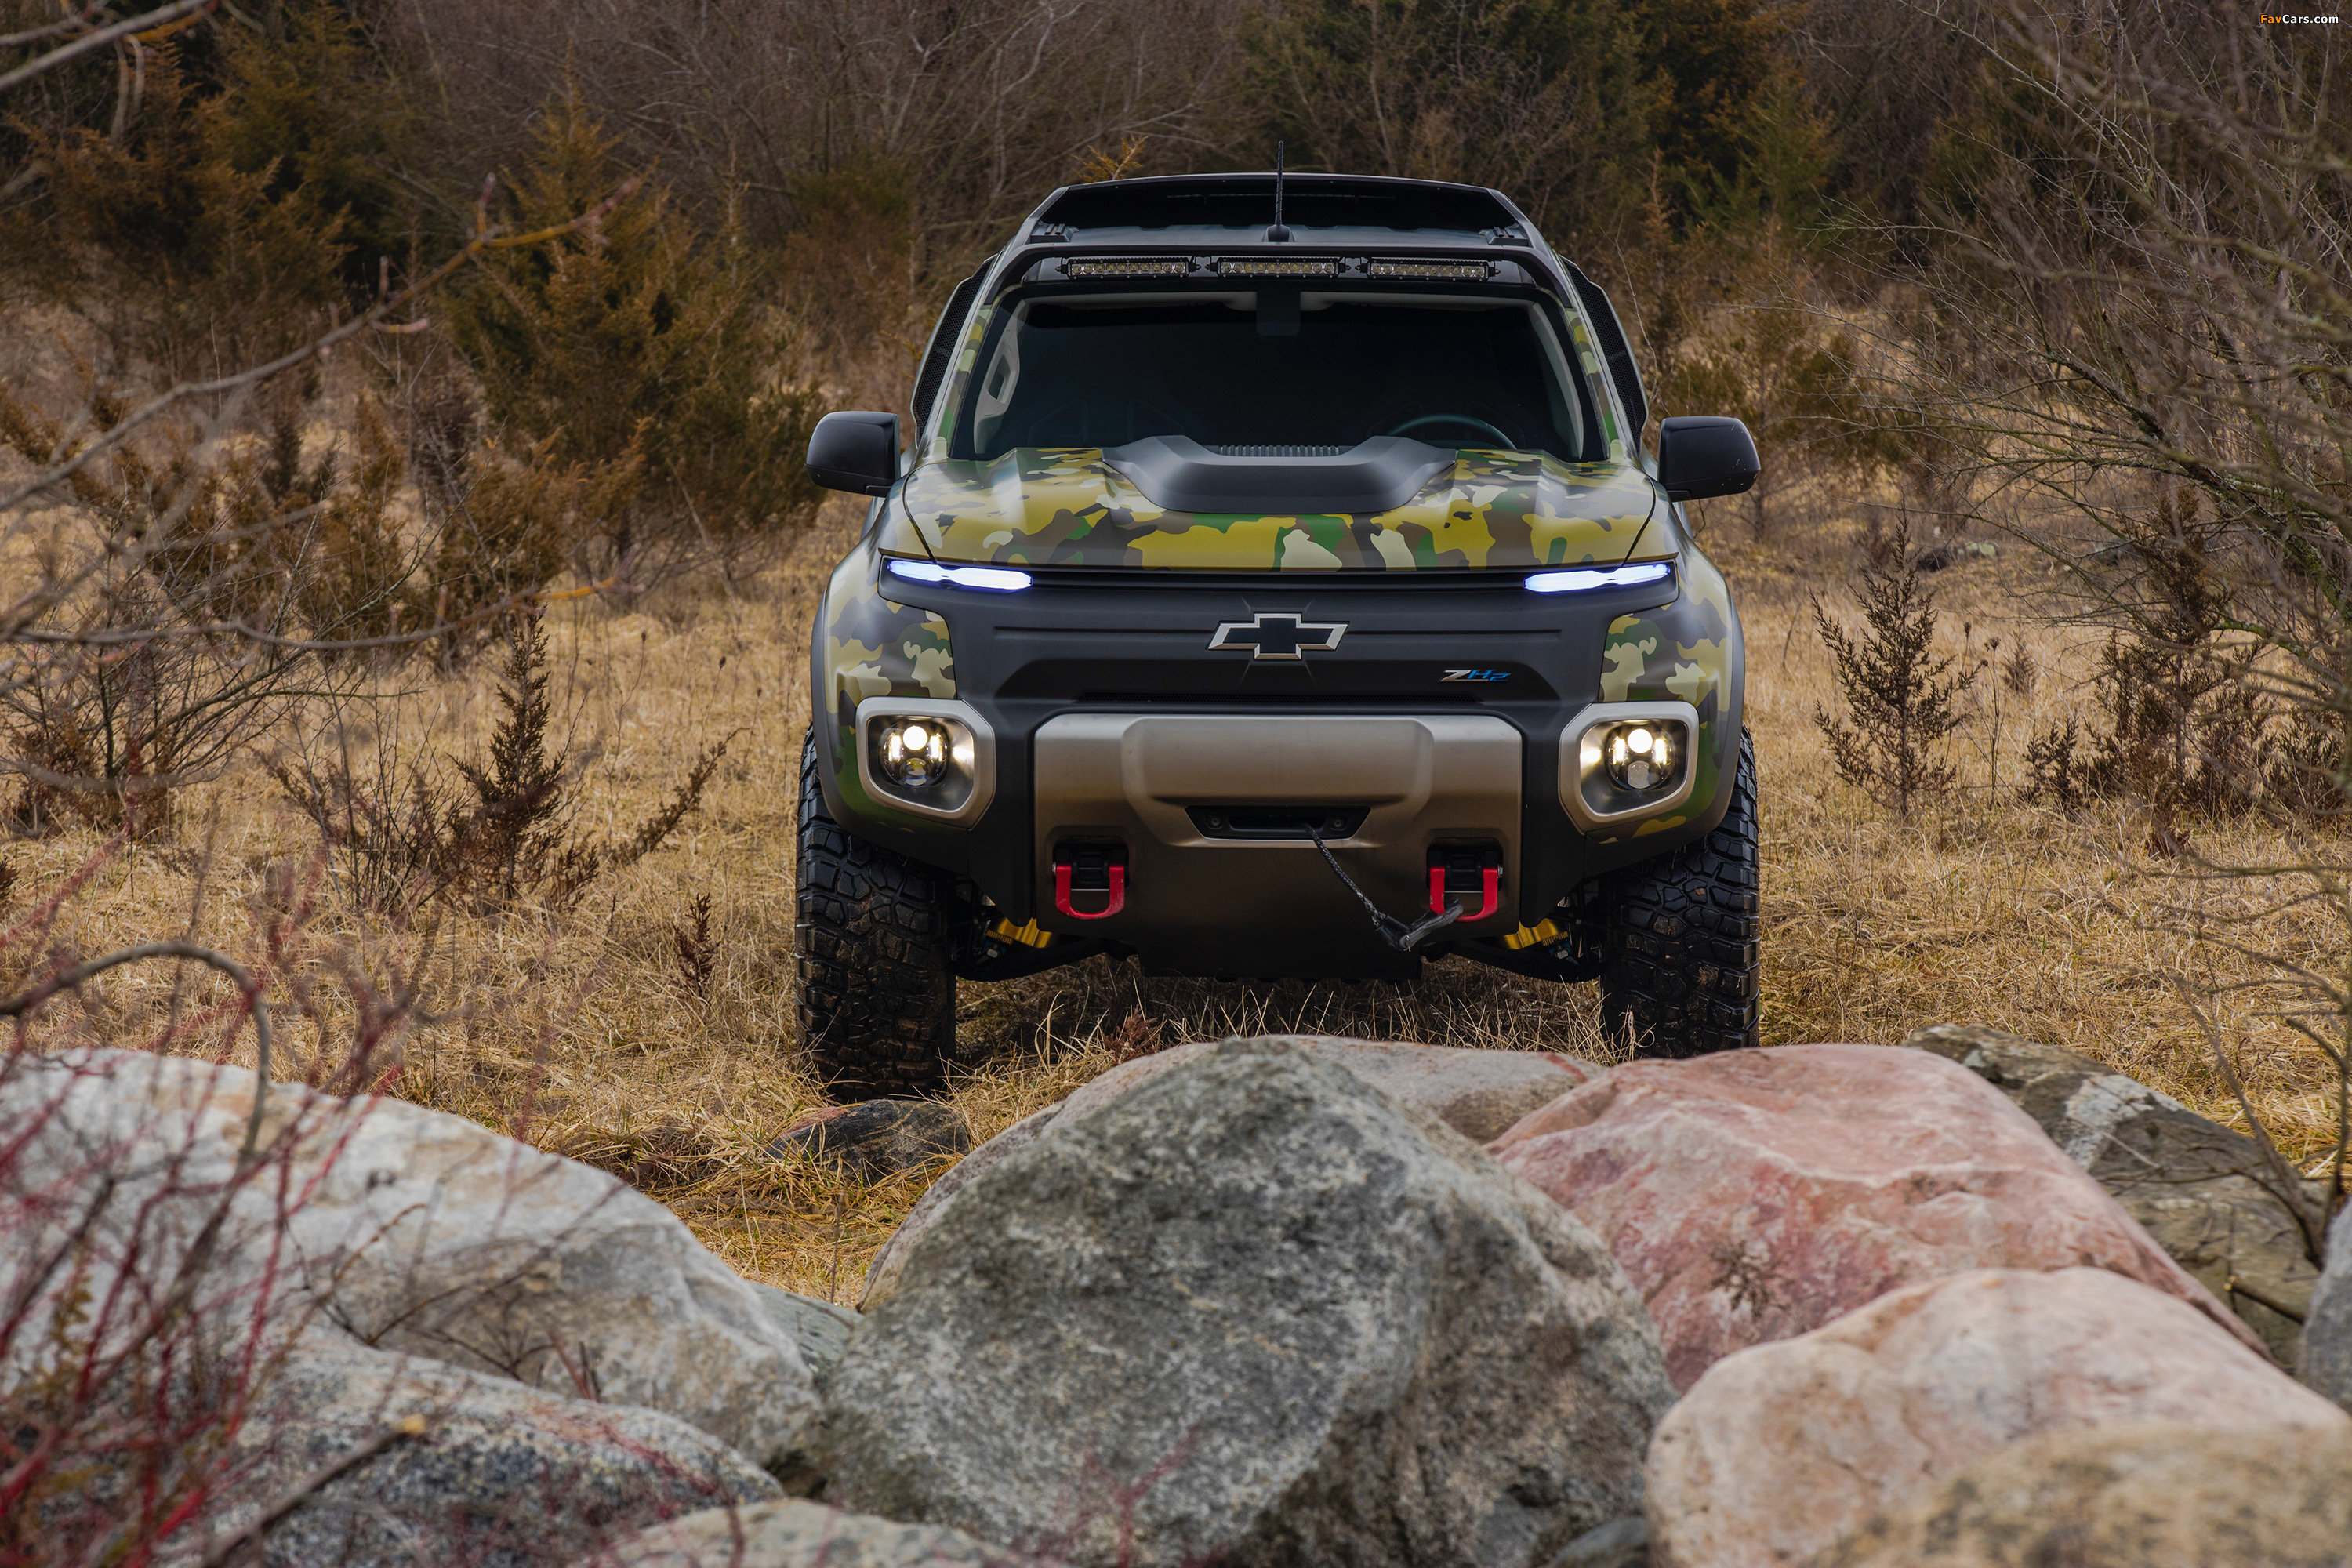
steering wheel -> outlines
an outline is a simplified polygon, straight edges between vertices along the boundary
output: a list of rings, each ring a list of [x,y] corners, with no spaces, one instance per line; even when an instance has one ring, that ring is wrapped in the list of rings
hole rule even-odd
[[[1509,450],[1515,444],[1512,439],[1492,424],[1474,416],[1452,413],[1433,413],[1409,420],[1388,432],[1391,437],[1405,437],[1427,426],[1453,426],[1471,428],[1491,439],[1495,447]]]

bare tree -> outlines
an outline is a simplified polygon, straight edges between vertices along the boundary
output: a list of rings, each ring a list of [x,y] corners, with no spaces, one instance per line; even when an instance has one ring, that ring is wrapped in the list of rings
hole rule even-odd
[[[1984,96],[1965,128],[1969,176],[1942,217],[1937,262],[1914,277],[1925,307],[1894,352],[1906,405],[1936,410],[1985,490],[2076,525],[2039,538],[2074,587],[2076,609],[2145,655],[2119,681],[2145,689],[2147,668],[2179,668],[2179,711],[2156,727],[2181,777],[2207,770],[2286,835],[2281,859],[2253,866],[2183,854],[2181,920],[2198,934],[2261,961],[2269,1012],[2310,1041],[2329,1063],[2337,1128],[2330,1192],[2340,1202],[2352,1058],[2351,865],[2340,830],[2352,797],[2346,738],[2352,717],[2352,82],[2337,30],[2263,26],[2251,15],[2116,0],[2078,0],[2050,11],[2014,5],[1961,31],[1984,65]],[[2330,941],[2290,950],[2262,935],[2291,914],[2332,920]],[[2181,854],[2160,794],[2125,768],[2116,776],[2155,798],[2159,838]],[[2199,704],[2236,701],[2244,721],[2207,725]],[[2276,741],[2232,746],[2266,714],[2274,718]],[[2236,900],[2225,920],[2204,890],[2220,885]],[[2214,1048],[2228,1081],[2239,1083],[2218,1030]]]

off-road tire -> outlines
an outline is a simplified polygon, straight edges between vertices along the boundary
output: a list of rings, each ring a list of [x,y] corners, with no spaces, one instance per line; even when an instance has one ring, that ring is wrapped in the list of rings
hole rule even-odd
[[[800,1037],[821,1079],[837,1100],[936,1091],[954,1054],[956,982],[950,963],[953,921],[948,875],[854,836],[829,817],[819,782],[814,734],[803,742],[797,843],[795,932]]]
[[[1753,742],[1743,732],[1738,776],[1725,817],[1711,833],[1673,853],[1612,878],[1605,889],[1606,918],[1601,991],[1605,1024],[1613,1036],[1629,1028],[1645,1056],[1685,1058],[1759,1045],[1760,1013],[1759,847]]]

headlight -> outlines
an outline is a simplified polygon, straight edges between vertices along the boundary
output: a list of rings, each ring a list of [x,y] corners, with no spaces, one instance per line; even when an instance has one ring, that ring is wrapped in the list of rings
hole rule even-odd
[[[881,738],[879,760],[882,774],[895,784],[916,789],[929,789],[950,776],[950,724],[945,721],[887,716],[879,727]]]
[[[1584,568],[1538,573],[1527,577],[1524,586],[1529,591],[1547,594],[1574,593],[1643,585],[1664,581],[1672,575],[1673,566],[1667,562],[1651,562],[1609,568]]]
[[[1679,757],[1666,724],[1636,721],[1612,726],[1602,748],[1609,773],[1618,785],[1636,795],[1664,787],[1675,778]]]
[[[978,816],[992,791],[992,745],[987,725],[968,705],[951,700],[877,697],[860,702],[856,723],[860,744],[859,771],[867,790],[879,800],[922,814],[963,821]]]
[[[1667,813],[1687,801],[1694,781],[1698,714],[1690,704],[1679,702],[1594,703],[1581,711],[1561,736],[1560,796],[1563,805],[1580,826],[1592,832]]]
[[[892,558],[886,563],[890,575],[911,582],[947,584],[959,587],[998,592],[1018,592],[1032,585],[1030,574],[1013,569],[980,566],[946,566],[931,562]]]

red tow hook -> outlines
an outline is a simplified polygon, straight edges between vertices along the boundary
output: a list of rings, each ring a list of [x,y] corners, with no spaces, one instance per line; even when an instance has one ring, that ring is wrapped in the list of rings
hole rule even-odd
[[[1072,919],[1089,921],[1105,919],[1120,912],[1124,904],[1126,867],[1113,862],[1107,867],[1108,881],[1107,905],[1102,910],[1090,913],[1076,909],[1072,902],[1073,865],[1066,861],[1057,861],[1055,866],[1055,906],[1059,912]]]
[[[1473,921],[1486,919],[1496,911],[1499,902],[1499,866],[1482,867],[1482,905],[1475,911],[1465,912],[1464,919]],[[1429,866],[1431,913],[1444,914],[1448,908],[1444,887],[1446,869],[1442,862]]]

